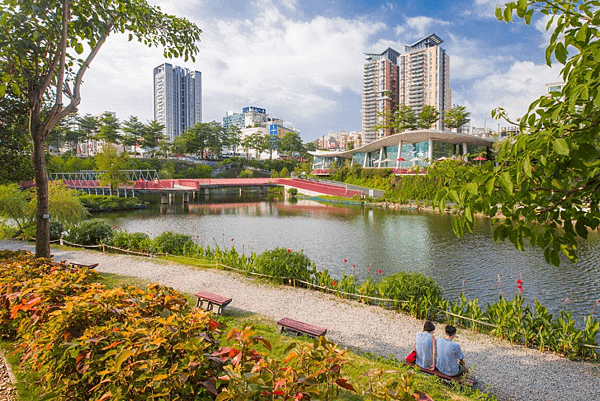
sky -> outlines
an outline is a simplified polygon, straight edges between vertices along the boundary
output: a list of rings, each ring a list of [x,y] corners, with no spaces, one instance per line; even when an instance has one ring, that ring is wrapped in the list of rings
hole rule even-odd
[[[545,29],[547,19],[535,14],[529,26],[520,20],[513,23],[499,22],[494,15],[495,0],[411,0],[407,1],[351,0],[258,0],[243,2],[231,0],[149,0],[150,4],[160,6],[163,12],[187,18],[203,29],[195,62],[178,59],[165,59],[161,48],[149,48],[120,34],[110,36],[84,77],[79,115],[113,111],[121,121],[135,115],[143,121],[153,120],[153,68],[165,62],[202,72],[203,122],[221,121],[227,111],[241,112],[246,105],[265,108],[270,116],[283,119],[285,125],[298,129],[304,142],[312,141],[332,131],[361,131],[362,73],[367,53],[381,53],[389,47],[403,53],[404,46],[435,32],[444,42],[440,45],[450,57],[450,83],[453,104],[464,105],[471,114],[471,126],[497,129],[509,123],[491,119],[491,111],[497,107],[505,107],[510,118],[515,120],[525,113],[530,103],[544,93],[545,84],[560,81],[559,65],[547,66],[543,57],[549,36]]]

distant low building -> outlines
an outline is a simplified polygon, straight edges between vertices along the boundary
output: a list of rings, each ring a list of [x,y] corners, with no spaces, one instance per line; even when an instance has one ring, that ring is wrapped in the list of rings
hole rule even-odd
[[[364,138],[362,132],[356,131],[330,131],[327,136],[323,138],[320,142],[319,147],[322,149],[337,150],[341,150],[343,151],[348,150],[351,148],[356,148],[361,147],[364,143]]]
[[[483,138],[492,138],[497,137],[498,133],[490,128],[487,127],[483,128],[477,127],[473,127],[471,133],[474,137],[475,136]]]
[[[509,126],[500,128],[499,139],[505,138],[516,135],[520,133],[520,129],[519,126],[513,125]]]
[[[546,83],[545,86],[545,92],[546,94],[550,94],[554,92],[561,92],[566,83],[563,82],[556,82],[552,83]]]
[[[252,106],[244,107],[241,113],[227,112],[223,120],[223,126],[227,131],[231,125],[239,126],[241,133],[241,141],[253,134],[258,133],[263,136],[270,136],[272,143],[273,155],[270,151],[257,155],[255,149],[246,149],[240,145],[237,149],[236,156],[263,159],[271,157],[276,158],[280,156],[277,151],[278,145],[278,139],[282,138],[287,132],[293,132],[300,135],[300,130],[285,125],[283,119],[275,118],[270,117],[265,109]],[[222,153],[233,155],[233,149],[224,149]]]

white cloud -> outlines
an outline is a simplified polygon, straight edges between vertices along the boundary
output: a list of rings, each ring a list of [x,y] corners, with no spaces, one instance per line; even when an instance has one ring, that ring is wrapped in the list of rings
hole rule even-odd
[[[527,61],[516,61],[506,70],[483,77],[475,81],[468,90],[457,90],[453,92],[453,103],[465,105],[472,114],[472,126],[482,127],[485,119],[488,127],[493,127],[498,123],[502,126],[506,125],[506,122],[491,122],[491,111],[497,107],[503,107],[508,113],[509,118],[514,121],[521,117],[527,110],[531,102],[544,94],[545,84],[557,81],[560,68],[537,64]]]
[[[496,6],[501,6],[509,0],[500,1],[496,0],[475,0],[474,5],[474,10],[468,10],[469,15],[474,11],[479,17],[490,18],[495,18],[495,10]]]
[[[551,15],[541,15],[541,17],[534,22],[534,26],[537,31],[541,32],[542,36],[542,39],[538,47],[545,49],[548,45],[553,32],[556,27],[556,19],[553,21],[548,30],[546,28],[551,18]],[[560,35],[560,39],[565,35]]]
[[[405,41],[406,40],[418,39],[427,36],[437,29],[442,26],[447,26],[453,24],[450,22],[423,16],[407,18],[405,24],[395,27],[395,34],[398,36],[404,36]]]
[[[255,5],[255,14],[243,19],[220,20],[205,16],[203,20],[193,18],[188,6],[179,3],[162,5],[163,11],[185,16],[195,22],[203,31],[195,63],[178,60],[164,60],[160,49],[149,49],[137,43],[130,43],[122,36],[110,37],[86,77],[81,111],[96,114],[108,110],[118,111],[118,118],[123,119],[130,115],[136,115],[145,120],[153,118],[152,72],[154,67],[166,61],[184,67],[201,71],[203,76],[203,120],[220,120],[227,110],[240,111],[241,107],[251,105],[265,108],[274,117],[296,120],[326,118],[327,114],[346,112],[337,108],[336,96],[345,91],[353,91],[358,97],[362,92],[362,69],[369,38],[385,28],[385,24],[357,19],[328,18],[319,16],[307,21],[295,20],[285,15],[268,0],[259,0]],[[293,6],[297,1],[283,1],[287,7]]]
[[[463,81],[488,75],[509,67],[515,60],[512,56],[499,55],[495,53],[487,54],[482,50],[488,47],[485,43],[449,33],[448,40],[443,45],[450,57],[451,82]]]

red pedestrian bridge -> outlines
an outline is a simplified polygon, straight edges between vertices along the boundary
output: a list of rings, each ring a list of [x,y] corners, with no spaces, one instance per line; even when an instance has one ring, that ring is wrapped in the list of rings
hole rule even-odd
[[[258,188],[262,193],[269,187],[284,187],[286,191],[290,188],[297,188],[300,194],[312,196],[325,195],[349,198],[363,195],[363,191],[355,189],[349,189],[345,184],[324,183],[305,179],[291,178],[265,178],[197,179],[148,179],[140,178],[126,185],[121,185],[115,190],[106,185],[102,185],[98,179],[77,179],[66,177],[57,179],[53,182],[61,182],[67,187],[92,193],[99,194],[130,195],[135,197],[135,193],[153,193],[160,194],[162,203],[170,203],[176,195],[182,195],[184,203],[188,201],[190,196],[195,197],[201,194],[209,194],[211,189],[224,188],[238,188],[242,191],[251,188]]]

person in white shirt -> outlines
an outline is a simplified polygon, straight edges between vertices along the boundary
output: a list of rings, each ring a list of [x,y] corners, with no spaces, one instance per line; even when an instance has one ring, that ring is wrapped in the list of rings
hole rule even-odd
[[[415,340],[414,351],[416,351],[416,359],[415,363],[421,368],[433,370],[435,369],[436,352],[436,342],[434,334],[435,326],[431,321],[425,321],[422,333],[417,331]]]

